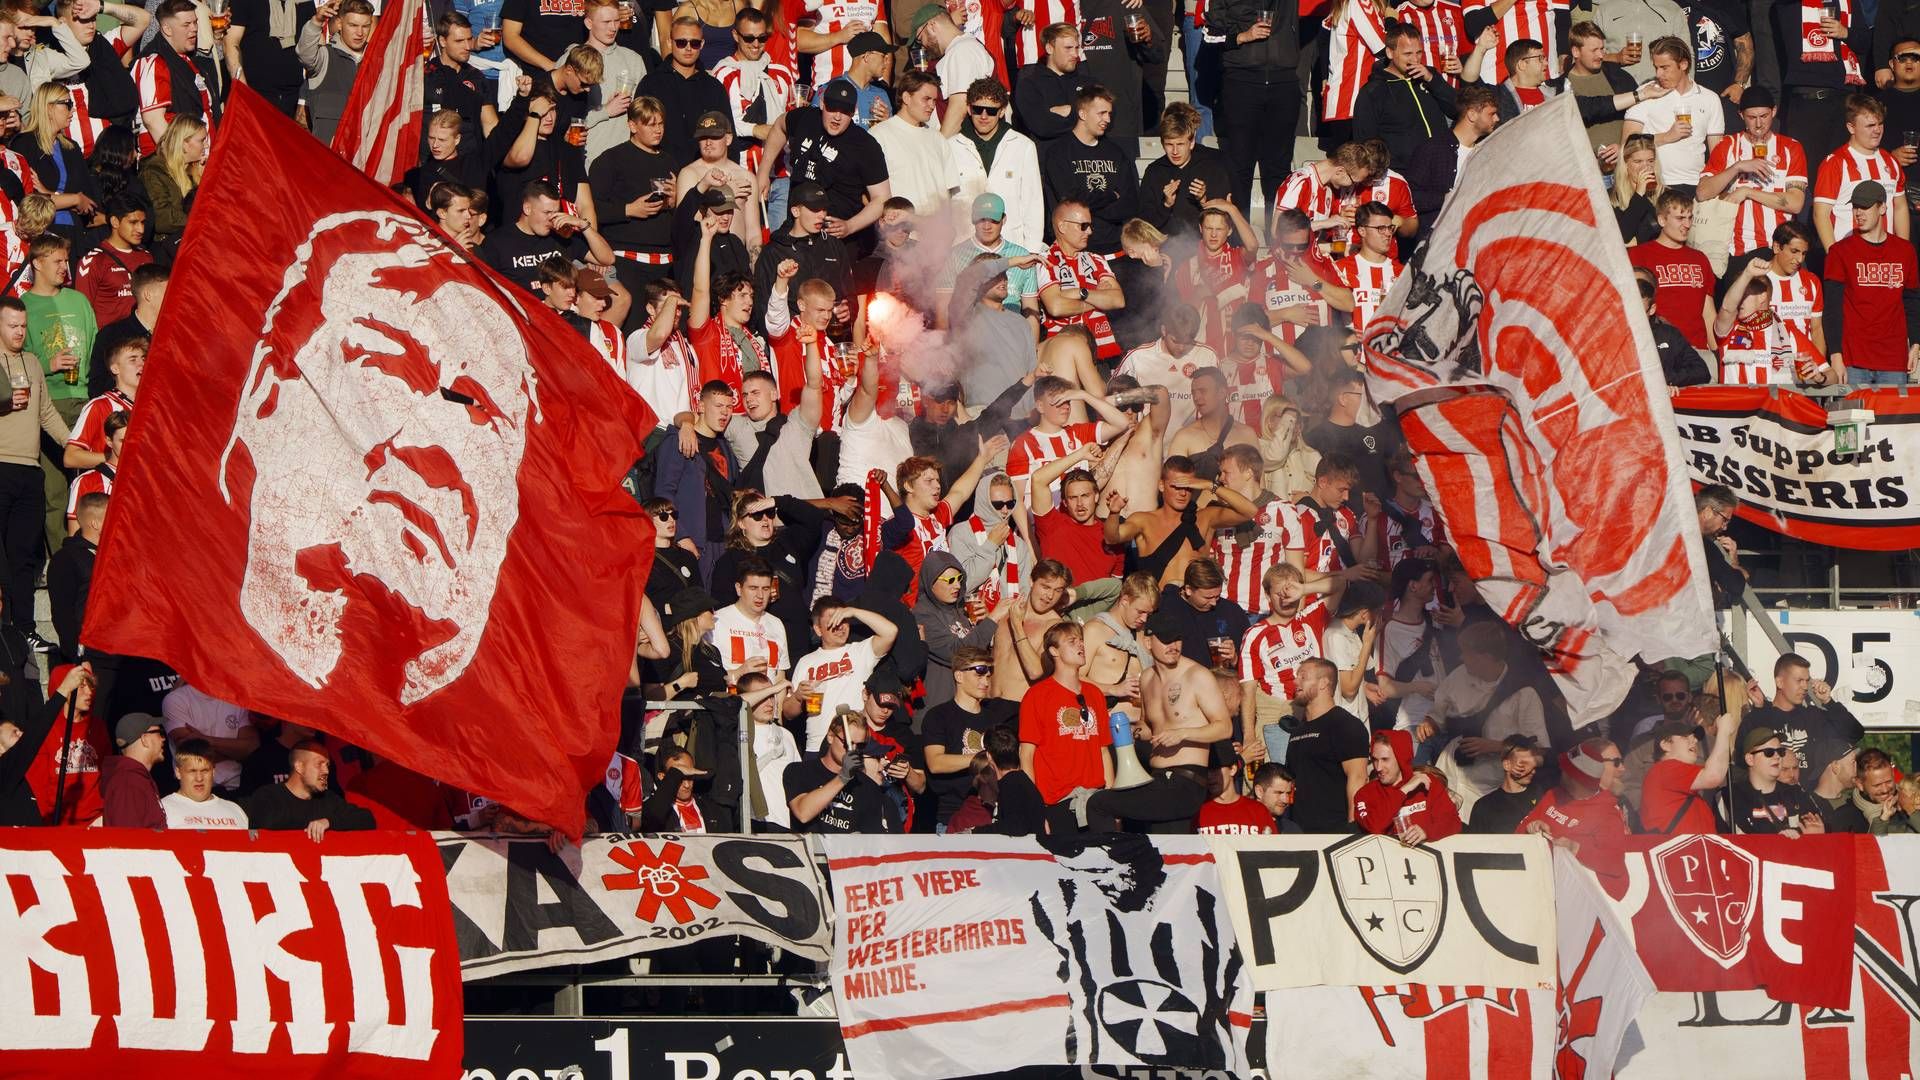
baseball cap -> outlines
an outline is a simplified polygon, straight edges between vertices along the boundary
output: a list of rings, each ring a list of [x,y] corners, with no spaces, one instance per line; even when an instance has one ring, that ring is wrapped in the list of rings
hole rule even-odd
[[[857,58],[866,54],[878,52],[890,53],[897,47],[875,31],[864,31],[855,35],[848,43],[847,50],[850,58]]]
[[[828,84],[823,91],[821,107],[824,113],[828,111],[852,114],[857,111],[858,95],[852,83],[843,79],[836,79]]]
[[[789,199],[792,205],[816,211],[826,211],[828,204],[826,192],[822,186],[813,182],[804,182],[793,186]]]
[[[710,211],[726,208],[735,208],[735,202],[727,193],[717,188],[712,188],[699,193],[696,203],[696,209]]]
[[[1856,748],[1845,740],[1831,736],[1823,736],[1810,740],[1803,753],[1807,766],[1801,771],[1802,786],[1810,790],[1817,785],[1828,767],[1856,752]]]
[[[1664,721],[1653,727],[1652,740],[1656,746],[1667,739],[1692,735],[1698,738],[1704,735],[1699,725],[1683,721]]]
[[[124,749],[140,739],[148,731],[156,727],[165,728],[160,718],[149,713],[134,712],[123,715],[114,725],[114,739],[117,747]]]
[[[974,198],[971,209],[970,221],[978,221],[983,219],[1003,222],[1007,216],[1004,201],[1000,195],[988,192]]]
[[[1858,184],[1854,189],[1849,200],[1852,207],[1862,209],[1870,208],[1883,205],[1886,201],[1886,193],[1884,187],[1878,182],[1868,181]]]
[[[702,614],[716,610],[717,605],[712,596],[704,589],[694,586],[689,586],[675,594],[661,609],[663,628],[668,631],[697,617]]]
[[[909,33],[916,37],[920,36],[921,29],[934,20],[947,13],[946,4],[925,4],[917,11],[913,13],[913,28]]]
[[[1144,632],[1163,642],[1172,642],[1181,640],[1184,629],[1178,616],[1165,608],[1159,608],[1149,616],[1144,626]]]
[[[604,278],[598,271],[586,268],[580,268],[575,271],[574,283],[578,290],[602,300],[611,300],[613,295]]]
[[[732,137],[732,126],[726,114],[716,110],[701,114],[696,121],[693,132],[695,139],[710,137]]]
[[[865,681],[865,688],[873,695],[891,694],[900,697],[905,696],[906,688],[896,671],[890,665],[877,668]]]
[[[1741,750],[1742,754],[1751,752],[1769,741],[1781,738],[1780,733],[1772,728],[1760,727],[1749,731],[1741,741]]]

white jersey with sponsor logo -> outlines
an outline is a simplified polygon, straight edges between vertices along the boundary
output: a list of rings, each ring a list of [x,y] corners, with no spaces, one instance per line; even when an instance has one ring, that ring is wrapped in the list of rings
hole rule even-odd
[[[766,672],[773,677],[779,677],[787,672],[792,659],[783,624],[771,614],[763,613],[756,618],[748,615],[736,604],[730,604],[715,611],[715,625],[708,639],[720,652],[724,666],[731,671],[756,658],[766,658]]]
[[[1242,682],[1254,682],[1268,695],[1286,701],[1292,700],[1297,690],[1297,673],[1300,663],[1323,656],[1323,637],[1330,619],[1330,611],[1320,595],[1305,597],[1293,619],[1277,623],[1266,618],[1254,624],[1243,637],[1239,675]]]
[[[1401,271],[1401,264],[1390,258],[1384,263],[1376,263],[1357,252],[1334,262],[1342,283],[1352,291],[1354,300],[1351,325],[1357,330],[1363,330],[1382,304]]]

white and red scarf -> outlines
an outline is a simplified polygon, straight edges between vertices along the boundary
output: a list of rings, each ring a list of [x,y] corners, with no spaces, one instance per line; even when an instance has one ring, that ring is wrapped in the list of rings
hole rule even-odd
[[[1855,53],[1846,44],[1827,38],[1821,24],[1827,4],[1821,0],[1800,0],[1801,58],[1803,62],[1829,62],[1838,60],[1843,66],[1846,85],[1865,85],[1863,70]],[[1851,0],[1830,0],[1838,12],[1837,21],[1844,27],[1849,27],[1851,22]]]
[[[1015,534],[1008,537],[1007,541],[1000,546],[995,567],[984,582],[974,590],[974,597],[990,612],[997,608],[1002,599],[1013,600],[1023,592],[1019,548],[1019,536]],[[965,524],[971,531],[976,541],[981,541],[991,529],[980,516],[976,515],[969,518]]]

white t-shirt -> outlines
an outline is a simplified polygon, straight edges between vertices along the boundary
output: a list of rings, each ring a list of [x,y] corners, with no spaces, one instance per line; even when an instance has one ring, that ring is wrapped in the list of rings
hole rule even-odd
[[[1391,676],[1403,660],[1414,652],[1426,630],[1425,622],[1412,624],[1390,619],[1383,622],[1377,641],[1380,657],[1380,670]],[[1395,723],[1396,729],[1407,730],[1415,728],[1427,717],[1432,707],[1431,695],[1409,693],[1401,697]],[[1444,669],[1436,658],[1432,675],[1417,675],[1413,681],[1431,681],[1437,683],[1444,674]]]
[[[879,657],[873,650],[872,638],[833,649],[819,649],[801,658],[794,668],[793,681],[795,686],[810,679],[819,683],[817,690],[822,696],[820,711],[807,717],[806,746],[809,751],[818,750],[829,722],[839,706],[846,705],[857,709],[862,707],[864,684],[877,665]]]
[[[248,711],[205,694],[182,682],[164,698],[162,704],[162,724],[170,739],[173,732],[184,726],[190,726],[206,737],[221,739],[235,738],[250,725]],[[214,763],[214,783],[217,788],[231,789],[239,783],[242,765],[238,761],[219,760]]]
[[[1333,620],[1321,637],[1324,658],[1333,663],[1342,672],[1355,668],[1359,662],[1361,647],[1361,638],[1338,620]],[[1337,679],[1334,690],[1334,701],[1336,706],[1364,720],[1369,715],[1364,693],[1364,679],[1351,698],[1341,695]]]
[[[802,759],[791,732],[779,724],[755,724],[753,749],[755,766],[759,775],[766,804],[765,820],[791,829],[791,812],[786,800],[783,775],[787,766]]]
[[[898,465],[913,455],[908,425],[898,417],[883,418],[876,411],[863,422],[845,424],[841,433],[841,450],[836,484],[864,485],[868,472],[875,469],[883,470],[891,482]]]
[[[1656,145],[1655,150],[1663,181],[1668,185],[1696,185],[1700,180],[1707,156],[1707,139],[1725,134],[1725,123],[1720,96],[1696,83],[1684,91],[1674,91],[1660,98],[1639,102],[1625,112],[1625,120],[1639,122],[1647,134],[1659,135],[1673,128],[1680,113],[1689,113],[1693,137],[1680,141]]]
[[[764,656],[768,660],[767,671],[771,678],[786,674],[792,661],[783,624],[769,613],[763,613],[756,618],[748,616],[736,603],[720,608],[715,614],[715,626],[708,639],[720,651],[723,665],[731,671],[751,659]]]
[[[675,333],[655,352],[649,353],[646,348],[646,330],[643,326],[628,337],[628,361],[625,380],[655,412],[659,427],[671,426],[674,416],[694,409],[693,389],[698,360],[682,335]]]
[[[1166,431],[1178,431],[1192,420],[1194,413],[1191,385],[1193,374],[1202,368],[1218,368],[1219,358],[1212,349],[1204,345],[1196,345],[1178,360],[1169,355],[1162,339],[1157,338],[1128,352],[1116,370],[1116,374],[1130,375],[1138,380],[1142,386],[1163,386],[1169,394],[1169,416]]]
[[[914,125],[903,114],[897,113],[868,130],[880,146],[885,160],[892,195],[905,198],[913,203],[916,215],[925,216],[944,208],[950,199],[953,173],[948,145],[937,126]]]
[[[963,33],[950,42],[948,49],[935,65],[935,73],[939,81],[941,96],[946,98],[965,93],[969,85],[979,79],[996,77],[995,66],[984,45],[969,34]]]
[[[203,802],[196,802],[177,791],[159,800],[170,829],[247,829],[248,819],[246,812],[234,802],[215,796]]]

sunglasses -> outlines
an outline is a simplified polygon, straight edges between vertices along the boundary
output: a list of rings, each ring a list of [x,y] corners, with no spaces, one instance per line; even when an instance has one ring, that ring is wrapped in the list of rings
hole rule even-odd
[[[49,103],[49,105],[66,107],[70,109],[74,106],[71,98],[66,99],[52,99]]]
[[[878,707],[885,711],[890,712],[898,708],[900,704],[898,698],[884,697],[875,697],[872,702]]]
[[[990,505],[993,509],[1004,512],[1013,509],[1015,505],[1015,500],[1009,500],[1004,501],[994,500],[990,500]]]
[[[1063,225],[1073,226],[1085,230],[1090,231],[1093,224],[1089,221],[1066,220],[1059,223]]]
[[[936,579],[936,583],[944,585],[959,586],[962,581],[961,575],[948,574],[944,574]]]
[[[757,521],[763,521],[771,519],[775,517],[777,513],[777,508],[773,507],[763,508],[763,509],[746,512],[744,516],[749,519]]]
[[[677,510],[669,509],[654,514],[654,517],[659,520],[674,520],[678,518]]]
[[[1295,254],[1300,254],[1306,252],[1311,246],[1310,242],[1289,243],[1283,242],[1278,245],[1282,251]]]
[[[704,46],[704,40],[700,38],[686,39],[676,39],[671,40],[674,48],[700,48]]]
[[[969,111],[974,115],[984,117],[995,116],[999,115],[1002,110],[1000,106],[991,105],[985,106],[974,105],[969,107]]]
[[[1920,62],[1920,53],[1908,52],[1903,52],[1895,56],[1896,60],[1904,62]]]
[[[1782,747],[1767,747],[1750,751],[1750,753],[1767,758],[1776,758],[1786,753],[1786,749]]]
[[[965,671],[983,677],[992,675],[994,669],[992,665],[980,664],[963,667],[957,670]]]
[[[772,35],[771,33],[758,34],[760,35],[742,34],[737,35],[743,43],[758,44],[763,44],[771,39]]]
[[[1619,756],[1613,756],[1611,757],[1604,757],[1600,759],[1603,763],[1615,765],[1621,765],[1623,762],[1623,758]]]
[[[1690,700],[1692,696],[1690,692],[1673,692],[1671,693],[1661,693],[1659,696],[1662,701],[1683,701]]]

